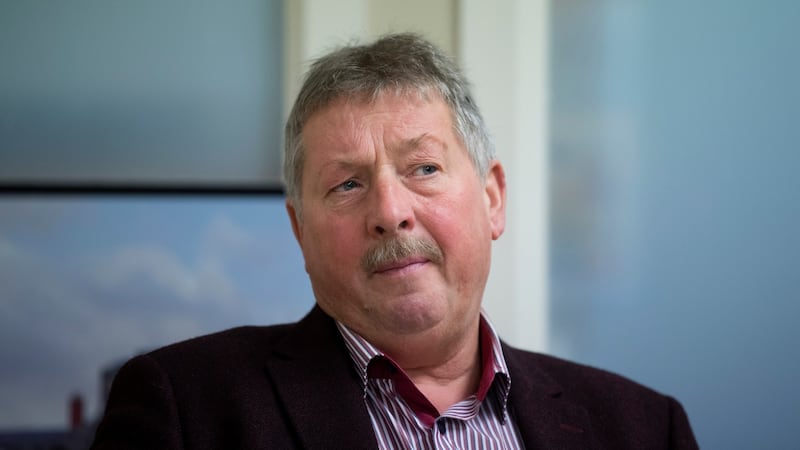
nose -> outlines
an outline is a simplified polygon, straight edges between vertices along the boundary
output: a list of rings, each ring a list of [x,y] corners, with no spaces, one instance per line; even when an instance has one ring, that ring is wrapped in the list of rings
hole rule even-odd
[[[386,237],[413,229],[415,221],[412,198],[412,194],[402,182],[394,175],[381,176],[374,184],[370,194],[371,198],[367,221],[368,233],[378,237]]]

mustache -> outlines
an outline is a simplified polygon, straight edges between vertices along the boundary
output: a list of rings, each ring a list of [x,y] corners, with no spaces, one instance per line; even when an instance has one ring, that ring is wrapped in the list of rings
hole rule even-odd
[[[367,250],[361,260],[361,266],[368,273],[372,273],[376,271],[381,267],[402,259],[414,256],[422,256],[434,263],[439,264],[443,261],[443,253],[437,244],[430,239],[406,236],[407,237],[394,237],[385,241],[381,241]]]

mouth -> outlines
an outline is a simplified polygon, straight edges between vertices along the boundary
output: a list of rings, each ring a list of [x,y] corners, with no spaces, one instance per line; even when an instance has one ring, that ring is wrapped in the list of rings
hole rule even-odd
[[[387,262],[387,263],[379,265],[373,273],[375,275],[388,275],[403,274],[416,268],[421,267],[430,261],[428,258],[420,256],[415,256]]]

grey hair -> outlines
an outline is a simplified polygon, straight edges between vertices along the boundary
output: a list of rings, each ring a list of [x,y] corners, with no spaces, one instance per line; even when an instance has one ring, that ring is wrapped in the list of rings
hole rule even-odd
[[[403,33],[387,35],[368,45],[350,45],[339,48],[314,61],[306,75],[285,127],[283,171],[287,197],[299,214],[304,154],[302,134],[304,126],[313,114],[339,98],[357,98],[373,101],[382,93],[388,91],[398,94],[418,94],[424,96],[431,90],[439,95],[448,105],[453,115],[455,131],[467,149],[479,176],[485,180],[490,163],[495,158],[495,150],[479,110],[471,95],[469,83],[453,60],[433,44],[416,34]]]

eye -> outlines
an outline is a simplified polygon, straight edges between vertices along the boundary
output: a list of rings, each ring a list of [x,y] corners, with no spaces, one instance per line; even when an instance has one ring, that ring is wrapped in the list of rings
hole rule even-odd
[[[350,179],[339,185],[334,188],[333,191],[338,192],[344,192],[352,190],[358,187],[359,183],[351,179]]]
[[[429,165],[423,165],[419,167],[414,172],[420,175],[430,175],[437,172],[439,170],[436,166],[428,164]]]

